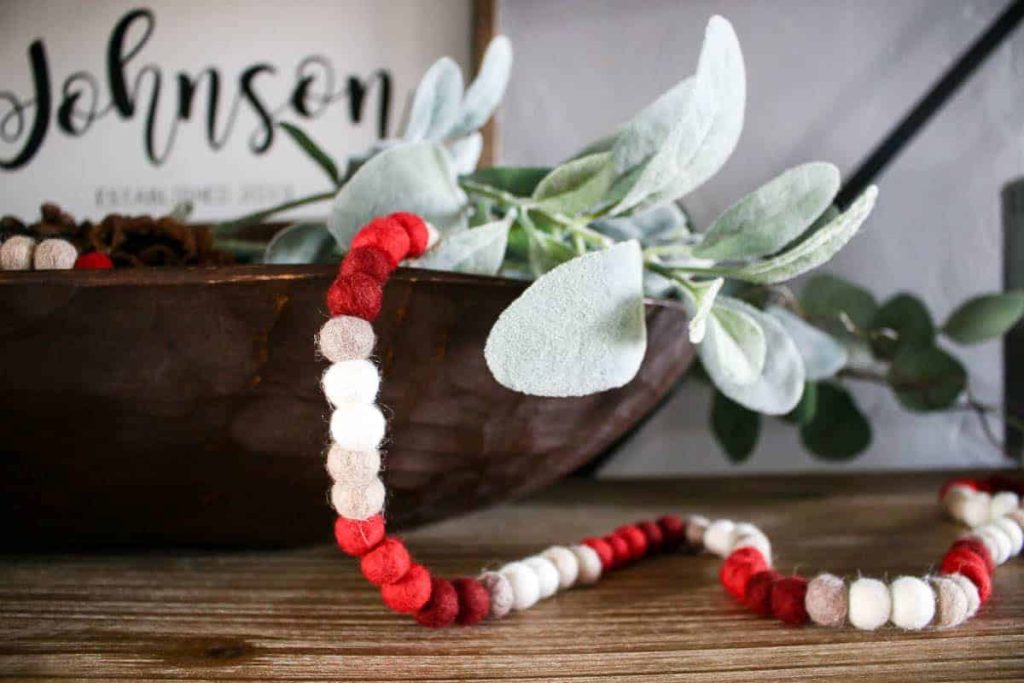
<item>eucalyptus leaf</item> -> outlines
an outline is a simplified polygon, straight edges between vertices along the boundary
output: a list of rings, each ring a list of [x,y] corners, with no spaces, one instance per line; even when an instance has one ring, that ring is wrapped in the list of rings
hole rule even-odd
[[[767,350],[767,339],[758,318],[760,312],[734,299],[726,297],[718,297],[706,319],[706,327],[704,337],[698,349],[703,364],[717,386],[749,386],[755,383],[763,372]]]
[[[494,166],[478,170],[464,177],[465,180],[499,190],[520,197],[531,197],[538,184],[553,170],[545,167],[511,167]]]
[[[499,383],[512,390],[539,396],[581,396],[622,386],[631,380],[639,370],[646,348],[646,330],[642,289],[642,254],[637,242],[629,241],[575,258],[540,277],[500,315],[485,344],[485,359],[492,374]]]
[[[973,344],[1004,335],[1024,317],[1024,291],[990,294],[972,298],[956,309],[943,326],[944,334],[960,344]]]
[[[721,261],[753,258],[775,253],[804,232],[828,207],[838,191],[840,179],[839,170],[830,163],[814,162],[792,168],[770,181],[729,208],[708,229],[702,242],[694,251],[695,256]]]
[[[827,223],[791,248],[776,256],[744,266],[723,271],[727,276],[759,284],[772,284],[788,280],[815,268],[830,260],[856,233],[873,209],[877,195],[877,187],[871,186],[855,200],[848,210]]]
[[[278,124],[305,153],[319,165],[335,187],[340,186],[341,180],[338,168],[334,160],[303,131],[293,124],[282,122]]]
[[[507,246],[509,229],[515,214],[511,211],[505,218],[473,228],[443,235],[436,245],[419,258],[410,263],[415,267],[436,270],[450,271],[482,275],[494,275],[498,273],[504,260]]]
[[[357,231],[372,218],[398,211],[416,213],[442,231],[465,227],[466,196],[459,188],[454,179],[448,154],[439,145],[432,143],[414,143],[390,148],[371,158],[349,179],[337,194],[327,220],[327,226],[339,244],[346,249]]]
[[[966,370],[958,360],[938,347],[922,347],[908,346],[900,350],[892,361],[887,376],[887,380],[902,405],[912,411],[932,411],[946,409],[953,405],[966,388],[967,380]]]
[[[472,173],[478,164],[483,148],[483,137],[478,131],[469,135],[455,139],[447,143],[445,147],[452,159],[453,169],[457,175],[462,176]]]
[[[262,261],[267,264],[305,264],[323,262],[333,253],[334,241],[323,222],[300,222],[282,229],[276,233],[267,246]]]
[[[724,283],[724,278],[696,282],[692,281],[685,285],[680,285],[690,318],[688,327],[690,343],[700,344],[706,335],[708,318],[711,314],[715,300]],[[728,329],[738,329],[721,320],[717,322]],[[720,312],[720,315],[730,315],[728,311]],[[761,372],[758,367],[757,372]]]
[[[875,318],[878,306],[873,295],[863,288],[848,281],[830,274],[819,274],[809,279],[803,289],[800,299],[801,306],[810,317],[824,322],[837,320],[842,314],[848,317],[858,328],[869,329]]]
[[[812,420],[800,428],[801,441],[810,452],[823,459],[837,461],[849,460],[864,451],[871,444],[872,434],[870,423],[858,407],[851,394],[841,386],[831,383],[821,383],[818,388],[816,397],[817,407]]]
[[[760,434],[761,416],[756,412],[750,410],[732,400],[719,391],[716,391],[712,403],[711,420],[712,431],[717,441],[732,462],[738,463],[746,461],[755,448]]]
[[[478,129],[491,117],[503,98],[510,76],[513,55],[511,43],[507,37],[500,35],[492,39],[485,52],[478,74],[467,90],[459,110],[457,121],[450,131],[449,135],[463,135]]]
[[[567,163],[552,170],[534,189],[533,198],[538,201],[538,207],[544,210],[573,215],[583,212],[597,204],[606,193],[614,180],[614,169],[611,162],[611,154],[606,152],[584,157]]]
[[[807,425],[813,420],[816,414],[817,408],[818,382],[808,381],[805,384],[803,393],[797,406],[789,413],[782,418],[799,426]]]
[[[424,75],[419,84],[415,93],[403,139],[412,142],[424,140],[437,141],[448,136],[459,119],[464,85],[461,70],[456,62],[448,57],[443,57],[433,64]]]
[[[899,294],[886,301],[876,312],[871,326],[875,334],[872,340],[872,347],[881,358],[892,358],[899,349],[906,345],[923,346],[930,346],[934,344],[935,328],[929,312],[921,300],[911,294]]]
[[[783,415],[790,412],[798,404],[804,388],[805,376],[803,364],[796,346],[785,329],[776,319],[738,300],[720,296],[716,303],[715,309],[727,307],[745,313],[761,328],[764,337],[765,353],[762,372],[754,382],[742,384],[733,381],[717,367],[707,362],[708,358],[706,351],[713,326],[709,324],[708,337],[699,349],[703,366],[718,389],[731,399],[752,410],[768,415]]]
[[[780,322],[789,334],[798,350],[804,365],[806,378],[813,381],[829,378],[833,376],[846,365],[848,354],[846,348],[838,341],[831,336],[808,323],[798,316],[781,307],[775,306],[767,308],[766,313]]]

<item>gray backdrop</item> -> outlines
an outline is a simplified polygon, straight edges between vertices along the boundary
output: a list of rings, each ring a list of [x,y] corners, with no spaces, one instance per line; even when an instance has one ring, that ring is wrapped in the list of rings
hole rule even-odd
[[[502,161],[515,164],[554,164],[615,126],[694,69],[704,26],[713,13],[731,19],[743,45],[748,74],[747,125],[736,152],[721,173],[684,202],[701,228],[733,201],[786,167],[814,159],[832,160],[847,174],[1005,4],[1005,0],[642,0],[504,0],[499,20],[516,47],[516,62],[502,117]],[[1001,287],[1000,186],[1024,173],[1024,30],[1018,30],[881,178],[878,208],[862,232],[827,268],[862,283],[881,299],[906,289],[920,294],[940,319],[967,296]],[[693,384],[686,387],[601,473],[611,476],[684,472],[798,470],[816,468],[914,468],[987,465],[1002,463],[969,415],[920,416],[903,412],[885,390],[863,386],[856,389],[857,399],[876,427],[872,449],[850,465],[821,464],[803,452],[792,428],[770,421],[758,449],[744,466],[729,465],[706,430],[709,392]],[[994,341],[964,352],[977,395],[988,400],[1001,400],[1001,349]]]

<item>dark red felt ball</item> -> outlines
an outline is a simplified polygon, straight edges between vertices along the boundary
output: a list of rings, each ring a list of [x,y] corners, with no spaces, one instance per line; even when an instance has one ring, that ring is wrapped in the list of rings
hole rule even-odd
[[[351,250],[361,247],[373,246],[379,248],[387,254],[395,267],[409,254],[410,240],[406,229],[398,222],[387,216],[375,218],[357,232],[350,245]]]
[[[415,615],[416,621],[422,625],[430,627],[445,627],[451,625],[459,615],[459,604],[457,592],[450,582],[444,579],[435,577],[431,581],[431,591],[429,600]]]
[[[104,253],[96,251],[79,255],[74,264],[74,269],[81,270],[100,270],[113,269],[114,265],[109,256]]]
[[[385,536],[385,524],[382,516],[378,514],[364,520],[349,519],[339,516],[335,520],[334,532],[338,546],[346,553],[352,556],[361,557],[378,545]]]
[[[362,573],[372,583],[379,585],[394,583],[402,578],[409,570],[411,563],[410,555],[401,540],[393,537],[387,537],[372,550],[362,557],[361,562]]]
[[[805,597],[808,583],[805,578],[797,576],[791,576],[778,579],[771,584],[771,615],[786,624],[799,625],[806,623],[809,618],[805,606]]]
[[[1014,492],[1019,496],[1024,497],[1024,479],[1009,476],[1002,474],[997,474],[989,477],[984,480],[984,488],[990,492],[996,493],[1006,491]]]
[[[964,548],[949,551],[943,558],[940,569],[941,573],[946,574],[960,573],[970,580],[977,588],[980,601],[983,603],[987,601],[991,594],[991,578],[983,559],[973,552]]]
[[[403,227],[408,235],[410,244],[408,252],[409,256],[414,258],[422,255],[428,247],[429,235],[426,224],[422,218],[418,215],[406,212],[391,213],[389,217]]]
[[[650,521],[640,521],[636,525],[644,535],[647,543],[648,554],[652,554],[660,552],[663,548],[664,542],[664,536],[662,531],[656,522]]]
[[[458,600],[458,614],[455,622],[461,625],[473,625],[486,617],[490,609],[490,595],[488,591],[478,580],[471,578],[458,578],[451,581],[456,592]]]
[[[613,558],[612,569],[620,568],[630,563],[632,559],[632,553],[628,544],[625,539],[615,534],[603,537],[612,550]]]
[[[380,312],[383,299],[383,291],[380,283],[369,275],[358,273],[353,275],[338,277],[327,291],[327,306],[332,316],[347,315],[358,317],[368,321],[374,320]]]
[[[776,570],[768,569],[754,573],[749,577],[746,587],[746,592],[743,599],[744,605],[757,614],[765,617],[770,616],[772,611],[771,598],[772,584],[782,577]]]
[[[990,575],[995,569],[996,565],[991,553],[987,546],[979,538],[967,537],[958,540],[952,544],[950,551],[960,548],[964,548],[974,553],[983,560]]]
[[[731,595],[738,600],[742,601],[745,597],[748,581],[753,574],[769,569],[763,556],[757,549],[750,547],[744,547],[736,550],[730,554],[722,564],[719,577],[722,584]]]
[[[661,517],[656,521],[662,532],[664,543],[663,547],[665,551],[670,551],[675,550],[686,543],[686,538],[685,523],[683,519],[676,515],[669,514]]]
[[[421,609],[429,600],[431,593],[431,575],[425,567],[419,564],[412,564],[404,576],[396,582],[381,585],[381,595],[384,603],[392,610],[403,613],[414,613]]]
[[[939,490],[939,501],[943,500],[950,489],[954,486],[964,486],[974,490],[978,490],[979,486],[976,480],[968,478],[954,478],[945,482]]]
[[[582,544],[587,546],[593,549],[600,559],[603,571],[607,571],[614,566],[614,554],[609,544],[603,539],[595,537],[583,539]]]
[[[636,561],[643,558],[647,552],[647,542],[646,537],[642,531],[635,525],[623,525],[615,530],[614,534],[625,541],[629,549],[630,561]]]
[[[344,257],[339,270],[339,275],[346,276],[361,273],[368,275],[378,282],[384,284],[394,270],[395,267],[390,258],[383,250],[372,246],[354,248]]]

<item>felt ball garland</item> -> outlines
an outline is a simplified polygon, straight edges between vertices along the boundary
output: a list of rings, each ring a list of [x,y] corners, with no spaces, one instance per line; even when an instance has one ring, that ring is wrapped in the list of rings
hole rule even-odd
[[[971,528],[941,559],[937,576],[901,576],[889,583],[868,576],[849,581],[825,572],[814,577],[784,576],[773,568],[771,542],[753,523],[670,515],[620,526],[608,535],[587,537],[575,544],[558,545],[474,577],[440,578],[416,561],[401,539],[387,533],[384,509],[386,493],[379,475],[387,422],[376,403],[381,376],[371,357],[375,341],[372,323],[380,313],[386,281],[402,261],[420,256],[438,240],[434,228],[414,214],[398,213],[373,219],[355,235],[325,298],[331,317],[317,335],[317,351],[330,362],[321,384],[332,411],[326,469],[333,481],[329,498],[338,515],[333,529],[338,547],[358,561],[366,580],[379,588],[385,606],[431,628],[501,619],[574,587],[595,584],[607,574],[652,556],[668,552],[711,553],[723,558],[718,578],[728,594],[755,613],[794,626],[812,623],[824,627],[850,626],[871,631],[889,623],[904,630],[955,627],[971,617],[991,596],[993,570],[1024,550],[1024,511],[1020,507],[1024,485],[1001,476],[983,480],[956,478],[942,487],[938,497],[947,514]],[[7,249],[3,266],[23,267],[30,245],[16,243]],[[76,268],[87,267],[88,254],[77,258]]]

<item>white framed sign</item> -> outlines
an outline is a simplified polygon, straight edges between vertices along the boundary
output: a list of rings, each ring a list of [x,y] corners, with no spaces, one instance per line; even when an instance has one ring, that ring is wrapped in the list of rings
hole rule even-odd
[[[78,218],[98,218],[108,213],[160,213],[187,199],[195,205],[193,220],[216,220],[330,188],[320,171],[276,125],[282,121],[298,125],[340,162],[399,129],[408,97],[425,69],[441,55],[449,55],[468,68],[472,24],[470,0],[421,1],[315,0],[287,3],[258,0],[6,0],[0,4],[0,213],[35,219],[40,203],[53,200]]]

